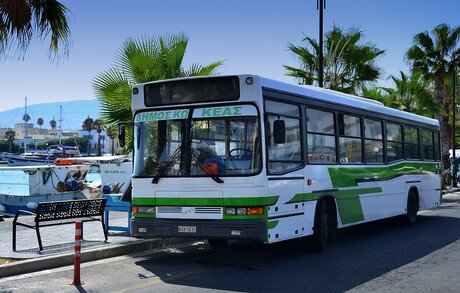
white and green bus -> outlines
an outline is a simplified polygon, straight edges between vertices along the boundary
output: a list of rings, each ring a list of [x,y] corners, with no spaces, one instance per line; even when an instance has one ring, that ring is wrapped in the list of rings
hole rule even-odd
[[[229,239],[249,239],[270,243],[312,235],[313,242],[318,249],[324,249],[331,236],[340,228],[399,215],[409,223],[415,222],[418,210],[435,208],[441,204],[441,195],[439,126],[436,120],[386,107],[379,102],[316,87],[292,85],[252,75],[234,75],[175,79],[139,84],[133,87],[132,102],[134,129],[134,162],[132,185],[133,217],[131,223],[131,234],[136,237],[192,237],[208,239],[212,245],[223,245]]]

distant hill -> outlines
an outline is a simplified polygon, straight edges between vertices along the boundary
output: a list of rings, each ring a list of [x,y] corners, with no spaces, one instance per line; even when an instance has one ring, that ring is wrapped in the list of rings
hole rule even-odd
[[[42,128],[47,129],[51,128],[49,123],[54,117],[59,127],[60,107],[62,104],[62,130],[81,130],[83,122],[88,116],[94,119],[100,118],[99,109],[100,111],[100,102],[96,99],[92,100],[81,100],[61,102],[45,103],[42,104],[28,105],[27,112],[31,118],[30,123],[34,123],[35,127],[38,127],[37,120],[40,117],[44,119],[44,123]],[[24,107],[20,107],[0,112],[0,127],[9,127],[14,128],[15,123],[23,123]]]

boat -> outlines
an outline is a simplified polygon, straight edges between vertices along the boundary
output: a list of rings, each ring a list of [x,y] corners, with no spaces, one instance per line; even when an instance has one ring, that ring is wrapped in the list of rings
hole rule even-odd
[[[25,166],[48,165],[52,165],[56,159],[61,158],[72,158],[81,155],[77,146],[55,145],[51,145],[46,151],[42,151],[38,150],[34,151],[30,150],[29,151],[19,155],[7,154],[1,154],[2,159],[10,166]]]
[[[9,167],[0,167],[0,215],[11,216],[15,214],[18,210],[24,210],[33,211],[38,202],[65,200],[83,199],[88,198],[88,194],[82,193],[85,186],[85,178],[88,173],[90,166],[85,164],[65,161],[51,165],[23,166]]]
[[[92,167],[97,169],[100,174],[100,179],[92,183],[90,187],[93,188],[99,188],[101,191],[104,186],[109,186],[111,193],[124,194],[129,191],[132,177],[132,161],[130,155],[107,155],[109,156],[81,157],[73,158],[73,160],[91,165]]]

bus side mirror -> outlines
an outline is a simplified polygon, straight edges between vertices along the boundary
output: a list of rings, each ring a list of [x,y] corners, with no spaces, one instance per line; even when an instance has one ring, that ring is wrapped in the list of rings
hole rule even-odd
[[[281,144],[285,143],[286,137],[285,121],[283,120],[275,120],[273,125],[273,129],[274,143],[277,144]]]
[[[119,124],[118,127],[118,138],[120,147],[122,147],[122,149],[125,145],[125,124]]]

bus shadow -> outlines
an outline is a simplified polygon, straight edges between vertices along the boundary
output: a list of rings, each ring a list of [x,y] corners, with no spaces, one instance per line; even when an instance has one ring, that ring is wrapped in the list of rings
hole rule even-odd
[[[215,290],[253,292],[342,292],[353,288],[402,266],[417,260],[460,239],[460,218],[420,215],[415,225],[402,225],[398,219],[389,219],[361,225],[340,230],[335,241],[331,243],[325,252],[314,252],[308,239],[297,239],[269,245],[239,241],[230,242],[226,248],[212,249],[206,243],[153,255],[147,259],[137,262],[138,265],[149,271],[165,283],[196,288],[203,288]]]

